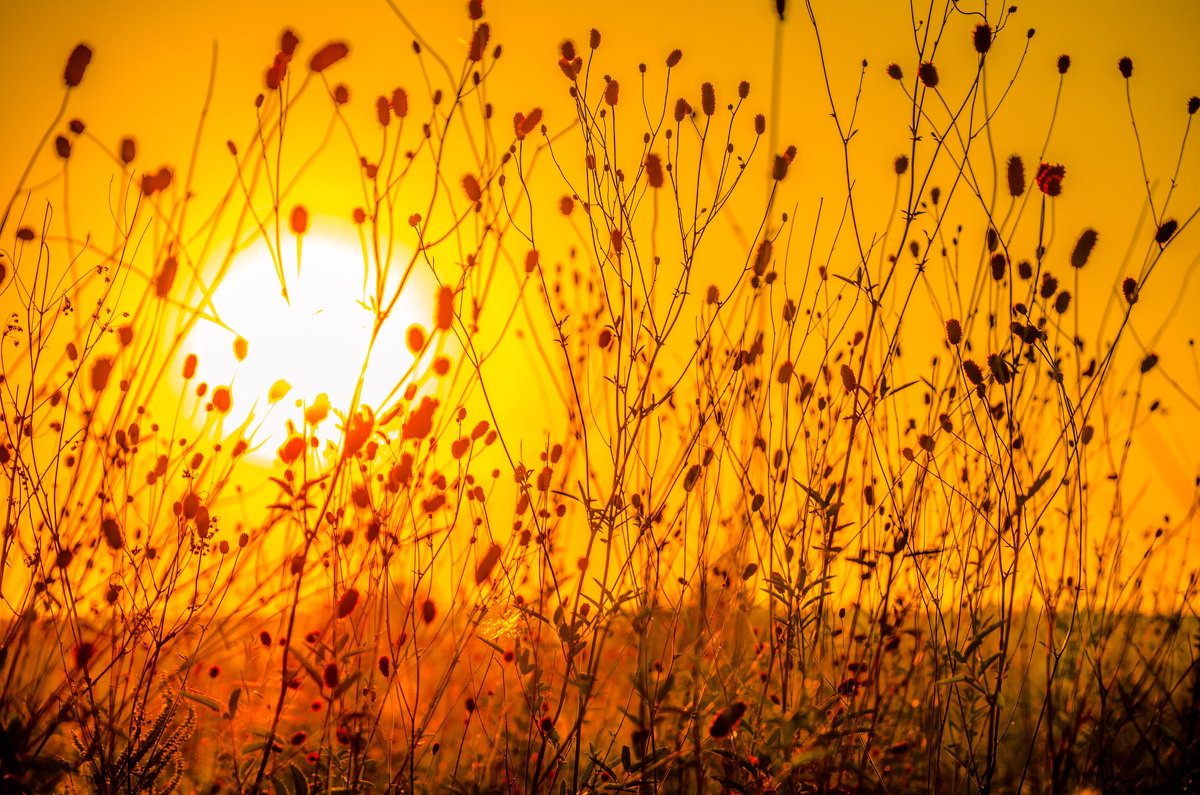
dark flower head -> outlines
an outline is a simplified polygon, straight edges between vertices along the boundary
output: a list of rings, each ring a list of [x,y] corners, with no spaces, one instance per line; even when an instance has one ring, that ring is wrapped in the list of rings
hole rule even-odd
[[[1178,227],[1178,222],[1172,218],[1163,222],[1159,227],[1156,233],[1155,238],[1156,242],[1162,245],[1167,243],[1175,233]]]
[[[1009,191],[1011,197],[1019,197],[1024,193],[1025,187],[1025,172],[1022,158],[1018,155],[1014,155],[1008,160],[1007,178]]]
[[[897,175],[902,175],[907,171],[909,163],[908,157],[902,154],[895,159],[894,164],[894,170]]]
[[[975,27],[973,34],[974,47],[979,54],[985,54],[990,48],[992,41],[992,32],[990,27],[986,22]]]
[[[1006,361],[998,354],[993,353],[988,356],[987,362],[992,374],[996,381],[1002,385],[1007,384],[1011,378],[1011,371]]]
[[[1118,63],[1118,67],[1123,77],[1127,78],[1127,79],[1131,77],[1133,66],[1132,60],[1128,57],[1122,57]]]
[[[1036,174],[1036,182],[1039,188],[1044,194],[1052,197],[1057,196],[1061,193],[1062,182],[1065,176],[1065,167],[1058,164],[1041,163]]]
[[[682,122],[682,120],[692,112],[690,105],[685,99],[681,98],[676,101],[674,112],[674,118],[677,123]]]
[[[709,82],[704,82],[701,87],[701,104],[702,110],[706,116],[712,116],[715,112],[715,93],[713,85]]]
[[[1193,96],[1188,100],[1187,109],[1189,115],[1194,115],[1200,108],[1200,96]]]
[[[1098,238],[1097,232],[1093,229],[1089,228],[1082,233],[1076,244],[1071,256],[1071,263],[1074,268],[1082,268],[1087,262]]]
[[[991,259],[991,269],[994,280],[1000,281],[1005,277],[1007,262],[1006,257],[1001,253],[995,253]]]
[[[962,336],[962,328],[959,320],[952,318],[946,322],[947,341],[952,345],[956,346],[961,342]]]
[[[932,62],[926,62],[921,64],[918,71],[918,75],[923,84],[929,88],[936,88],[939,81],[938,71]]]
[[[963,363],[964,372],[971,383],[977,386],[983,382],[983,375],[981,369],[977,363],[970,359],[966,359]]]
[[[64,83],[71,88],[78,86],[82,80],[87,67],[92,57],[92,50],[84,44],[79,44],[73,50],[69,57],[64,73]]]
[[[772,177],[775,181],[782,181],[786,176],[789,163],[788,159],[782,155],[777,155],[773,164]]]
[[[887,73],[890,78],[897,80],[901,80],[903,77],[903,72],[900,66],[896,63],[892,63],[887,68]]]
[[[1128,277],[1123,281],[1122,290],[1127,303],[1131,305],[1137,302],[1138,296],[1137,282],[1133,277]]]
[[[1058,286],[1057,279],[1049,273],[1044,273],[1040,290],[1040,294],[1042,298],[1047,299],[1051,298],[1057,291]]]
[[[1065,74],[1069,68],[1071,63],[1071,60],[1069,55],[1064,54],[1059,56],[1057,63],[1057,67],[1059,74]]]

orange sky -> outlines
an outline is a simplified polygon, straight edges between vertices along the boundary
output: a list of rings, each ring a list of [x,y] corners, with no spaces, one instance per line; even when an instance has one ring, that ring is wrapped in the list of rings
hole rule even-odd
[[[111,148],[124,135],[136,135],[142,167],[186,163],[217,46],[216,82],[198,166],[202,178],[228,167],[225,139],[244,140],[253,128],[253,101],[284,27],[293,27],[308,49],[335,38],[349,41],[353,53],[332,78],[355,91],[349,112],[365,125],[372,118],[372,98],[401,84],[419,94],[422,82],[409,46],[412,37],[386,3],[270,2],[8,2],[0,15],[0,79],[6,109],[0,131],[0,183],[5,201],[62,98],[62,65],[76,42],[89,42],[96,55],[67,112]],[[1094,283],[1080,289],[1098,305],[1141,258],[1147,237],[1145,197],[1117,59],[1128,54],[1136,66],[1130,86],[1148,169],[1159,201],[1176,166],[1187,98],[1200,92],[1199,6],[1189,0],[1138,7],[1121,0],[1021,3],[1020,9],[998,39],[996,59],[989,68],[989,95],[1003,94],[1029,27],[1036,28],[1023,70],[994,125],[998,161],[1017,151],[1036,165],[1058,80],[1054,59],[1067,52],[1073,59],[1046,159],[1067,164],[1068,179],[1055,211],[1060,250],[1087,225],[1102,230]],[[555,65],[558,43],[569,36],[582,45],[591,26],[601,29],[603,68],[632,88],[640,61],[661,67],[648,78],[660,81],[662,58],[676,45],[685,51],[671,89],[695,97],[701,81],[712,80],[727,99],[740,79],[751,80],[750,112],[771,112],[769,88],[777,19],[771,2],[615,2],[580,4],[491,1],[486,5],[494,39],[505,46],[489,91],[500,118],[542,104],[551,128],[564,122],[565,84]],[[1153,516],[1161,499],[1177,517],[1192,503],[1200,448],[1200,377],[1190,340],[1200,334],[1200,289],[1191,277],[1200,258],[1200,234],[1192,227],[1182,235],[1146,290],[1125,347],[1131,363],[1155,349],[1163,362],[1149,389],[1164,405],[1139,434]],[[893,189],[892,159],[907,148],[905,98],[883,69],[894,60],[911,76],[916,67],[907,3],[814,3],[835,101],[842,114],[849,111],[863,58],[869,60],[851,153],[863,216],[884,227]],[[819,196],[838,203],[844,192],[842,167],[811,23],[794,1],[784,26],[779,145],[797,144],[798,159],[778,208],[796,208],[798,237],[807,239]],[[432,49],[457,62],[470,30],[463,3],[403,3],[397,3]],[[976,68],[969,27],[960,20],[948,33],[936,57],[947,96]],[[1193,138],[1171,206],[1181,219],[1200,203],[1200,150]],[[319,173],[304,186],[301,197],[317,213],[344,214],[356,197],[321,182]],[[81,170],[72,176],[73,199],[108,184],[105,169]],[[58,168],[52,152],[38,163],[30,182],[39,183]],[[745,188],[746,212],[761,211],[761,189]],[[818,238],[828,246],[831,227],[818,228]],[[215,182],[198,181],[198,193],[224,182]]]

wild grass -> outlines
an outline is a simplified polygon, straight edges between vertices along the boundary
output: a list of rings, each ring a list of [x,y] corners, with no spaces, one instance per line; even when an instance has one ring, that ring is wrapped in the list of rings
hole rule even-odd
[[[1165,520],[1152,534],[1131,523],[1130,457],[1161,363],[1129,340],[1140,297],[1196,216],[1166,193],[1147,190],[1148,222],[1118,274],[1102,231],[1055,228],[1055,203],[1072,191],[1073,166],[1006,151],[991,127],[1008,109],[986,65],[997,51],[1023,52],[1030,40],[1009,8],[969,15],[950,4],[915,36],[910,62],[885,68],[906,103],[908,138],[896,141],[893,202],[883,228],[870,228],[851,147],[867,112],[824,77],[846,177],[840,195],[818,197],[811,227],[782,198],[799,181],[795,146],[772,151],[759,89],[728,74],[696,87],[670,79],[687,53],[673,51],[633,74],[608,74],[605,39],[595,30],[553,53],[569,105],[502,110],[487,95],[505,61],[480,3],[472,0],[456,57],[413,42],[421,79],[351,94],[335,75],[350,46],[284,31],[253,108],[232,123],[221,190],[196,193],[195,151],[226,122],[208,118],[177,164],[142,165],[133,137],[109,149],[105,132],[66,118],[71,96],[86,89],[91,50],[81,44],[66,62],[63,105],[8,200],[0,226],[0,295],[10,313],[0,349],[6,500],[0,579],[0,785],[5,791],[168,792],[967,792],[1180,791],[1196,786],[1200,733],[1196,569],[1185,555],[1196,514]],[[285,296],[316,221],[305,206],[306,172],[337,167],[360,198],[347,212],[361,239],[362,302],[375,330],[349,405],[305,401],[269,466],[252,457],[288,385],[264,396],[202,381],[187,341],[198,326],[225,327],[212,297],[250,243],[266,243]],[[411,291],[425,289],[426,318],[405,331],[413,365],[398,367],[373,348]],[[978,72],[943,83],[936,47],[954,36],[972,41]],[[103,190],[110,226],[80,230],[62,196]],[[1070,81],[1070,62],[1030,65],[1023,56],[1002,87],[1025,79]],[[111,170],[111,184],[65,187],[83,158]],[[395,388],[376,406],[363,402],[365,373],[382,371]],[[506,406],[552,406],[536,433]],[[324,114],[327,131],[304,137],[295,115]],[[242,423],[229,419],[239,400],[261,407]],[[226,328],[236,359],[247,355],[240,329]],[[1111,71],[1135,93],[1131,62]],[[48,182],[30,183],[45,162],[57,163]],[[373,126],[350,111],[373,102]]]

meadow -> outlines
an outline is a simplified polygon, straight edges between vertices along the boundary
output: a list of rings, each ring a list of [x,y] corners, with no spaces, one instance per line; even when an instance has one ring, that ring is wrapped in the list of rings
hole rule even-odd
[[[1077,53],[1047,55],[1016,7],[933,2],[895,34],[897,61],[846,59],[816,5],[780,0],[775,24],[803,28],[817,67],[807,73],[828,151],[777,120],[787,107],[778,37],[771,80],[750,83],[727,61],[686,47],[624,56],[621,30],[569,29],[536,62],[555,93],[515,108],[496,82],[521,82],[489,3],[462,3],[450,46],[414,26],[397,2],[385,40],[361,42],[279,24],[236,116],[214,112],[217,60],[194,127],[160,160],[145,153],[135,118],[75,116],[107,53],[84,42],[61,53],[61,104],[52,118],[19,118],[39,136],[1,192],[0,479],[7,497],[0,543],[0,793],[966,793],[1193,792],[1200,788],[1200,591],[1196,556],[1200,371],[1192,345],[1200,167],[1189,134],[1200,96],[1169,97],[1168,127],[1140,124],[1143,57],[1113,59],[1072,103]],[[1054,141],[1070,110],[1118,118],[1124,137],[1108,142],[1103,168]],[[340,71],[371,47],[402,53],[406,69],[347,85]],[[1123,168],[1135,189],[1102,192]]]

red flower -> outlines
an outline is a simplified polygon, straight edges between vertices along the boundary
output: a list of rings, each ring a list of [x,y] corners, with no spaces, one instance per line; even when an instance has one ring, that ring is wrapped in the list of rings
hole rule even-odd
[[[1040,190],[1047,195],[1053,197],[1061,194],[1062,181],[1065,175],[1065,167],[1058,164],[1041,163],[1038,169],[1036,177],[1036,182]]]

